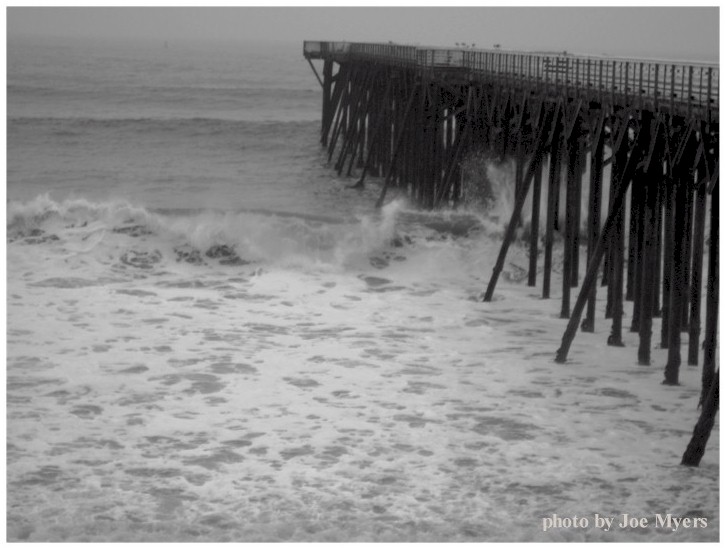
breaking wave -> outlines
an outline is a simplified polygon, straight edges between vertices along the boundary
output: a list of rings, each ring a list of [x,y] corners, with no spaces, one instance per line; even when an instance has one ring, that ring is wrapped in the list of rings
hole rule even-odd
[[[45,195],[28,202],[16,202],[8,204],[7,227],[8,242],[23,244],[51,244],[70,253],[88,252],[101,247],[105,253],[120,256],[132,248],[136,251],[153,249],[159,257],[200,265],[216,261],[223,264],[269,263],[279,265],[316,265],[343,266],[387,247],[401,245],[404,241],[396,234],[396,221],[405,206],[401,201],[393,202],[374,215],[348,219],[259,210],[160,209],[152,210],[123,201],[94,202],[84,199],[70,199],[58,202]]]

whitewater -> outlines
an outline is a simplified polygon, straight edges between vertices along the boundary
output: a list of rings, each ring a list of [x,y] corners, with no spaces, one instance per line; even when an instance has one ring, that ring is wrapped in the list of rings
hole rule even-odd
[[[679,387],[661,386],[665,350],[653,349],[651,367],[636,365],[637,334],[624,334],[625,348],[606,347],[605,292],[599,292],[595,334],[579,333],[564,366],[553,361],[566,321],[559,318],[559,289],[549,301],[526,283],[527,245],[514,243],[492,302],[481,302],[507,220],[513,175],[509,165],[488,168],[501,187],[500,202],[491,208],[422,213],[400,197],[375,210],[380,183],[371,178],[363,191],[348,189],[353,180],[336,177],[318,143],[320,90],[297,45],[140,44],[37,41],[8,43],[7,326],[7,541],[465,542],[524,541],[716,541],[719,537],[719,421],[699,469],[678,466],[698,415],[701,368],[682,366]],[[648,518],[648,526],[604,529],[594,523],[595,516]],[[545,518],[588,518],[588,526],[543,529]],[[705,519],[694,527],[657,525],[655,515]]]

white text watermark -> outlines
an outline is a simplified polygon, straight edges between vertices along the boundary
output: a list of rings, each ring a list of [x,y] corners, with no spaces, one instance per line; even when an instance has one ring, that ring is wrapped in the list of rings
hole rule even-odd
[[[703,529],[708,527],[707,519],[703,517],[681,517],[670,514],[655,514],[649,517],[634,516],[627,514],[612,516],[601,515],[596,513],[592,516],[560,516],[556,514],[542,518],[542,530],[546,532],[552,529],[587,529],[593,527],[606,531],[618,529],[644,529],[652,527],[674,531],[690,529]]]

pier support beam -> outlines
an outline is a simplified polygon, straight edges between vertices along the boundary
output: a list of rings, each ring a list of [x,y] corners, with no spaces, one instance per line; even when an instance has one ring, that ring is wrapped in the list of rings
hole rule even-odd
[[[694,429],[692,437],[689,444],[683,455],[681,463],[682,465],[695,467],[699,465],[704,454],[708,440],[712,430],[719,405],[719,378],[718,373],[715,373],[711,386],[702,404],[702,412]]]
[[[640,317],[638,321],[639,336],[638,363],[642,365],[651,365],[651,354],[653,303],[655,295],[658,294],[658,282],[654,276],[659,259],[658,255],[659,251],[657,241],[657,216],[656,211],[658,203],[659,190],[663,185],[663,152],[661,124],[657,123],[654,129],[649,156],[645,159],[644,200],[644,209],[641,217],[643,238],[641,246],[643,257],[641,261],[641,268],[637,275],[641,277],[641,301]]]
[[[555,228],[557,224],[558,212],[558,199],[560,191],[562,136],[563,126],[560,102],[554,115],[550,140],[550,149],[548,191],[544,247],[543,289],[542,296],[545,300],[550,298],[552,263],[552,254]]]
[[[664,372],[664,385],[679,385],[679,370],[681,363],[681,334],[683,322],[683,310],[688,291],[686,270],[689,259],[684,256],[687,248],[687,241],[689,237],[687,233],[688,223],[684,206],[688,200],[687,196],[692,188],[694,179],[693,162],[697,148],[691,125],[686,130],[682,140],[683,148],[677,159],[673,168],[672,184],[674,188],[674,218],[673,245],[671,253],[671,278],[669,304],[668,331],[668,357]]]
[[[631,148],[628,136],[629,123],[627,119],[618,119],[614,117],[612,124],[612,135],[616,136],[614,140],[611,173],[609,211],[613,212],[614,218],[613,234],[608,245],[609,256],[607,281],[608,285],[608,292],[606,316],[612,319],[611,329],[607,341],[607,345],[617,347],[624,347],[622,332],[624,291],[625,217],[625,203],[621,204],[620,208],[614,209],[613,205],[616,192],[625,173]],[[589,262],[593,260],[591,255]]]
[[[600,222],[602,198],[602,180],[605,143],[605,111],[602,111],[597,124],[591,150],[588,232],[588,241],[587,256],[589,260],[593,255],[600,231]],[[581,330],[585,332],[594,332],[595,328],[596,293],[597,285],[594,285],[588,299],[586,316],[581,325]]]
[[[717,185],[711,194],[708,272],[707,283],[704,351],[702,377],[702,390],[700,398],[700,403],[704,402],[707,397],[707,393],[713,379],[716,375],[716,359],[718,340],[719,285],[719,189]]]
[[[702,299],[703,267],[706,209],[706,189],[707,183],[704,179],[698,184],[694,208],[694,219],[693,250],[690,291],[690,305],[688,359],[686,364],[694,366],[698,365],[699,349],[699,338],[701,327],[701,303]]]

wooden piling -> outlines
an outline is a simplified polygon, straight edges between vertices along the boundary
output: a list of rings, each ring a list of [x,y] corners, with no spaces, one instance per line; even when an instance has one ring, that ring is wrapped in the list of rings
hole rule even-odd
[[[691,274],[691,263],[693,243],[692,241],[693,231],[694,197],[694,169],[689,170],[689,179],[685,179],[685,184],[687,188],[685,191],[685,201],[683,205],[685,218],[683,231],[685,236],[684,249],[684,257],[686,260],[683,266],[683,280],[682,285],[684,289],[684,297],[682,301],[681,320],[681,328],[682,332],[688,332],[689,328],[690,298]]]
[[[577,188],[579,184],[580,174],[578,168],[579,154],[577,138],[572,137],[567,141],[568,163],[566,193],[565,227],[563,244],[562,300],[560,318],[570,318],[570,296],[572,284],[574,255],[574,250],[577,240],[578,229],[576,212],[581,208],[577,201]]]
[[[578,287],[580,267],[581,218],[582,192],[582,184],[585,160],[585,136],[580,133],[581,122],[579,117],[575,131],[577,139],[577,157],[575,169],[575,182],[573,202],[573,217],[572,252],[571,275],[570,280],[572,289]]]
[[[681,463],[682,465],[695,467],[699,465],[704,454],[707,442],[710,436],[715,420],[716,415],[719,405],[719,376],[715,375],[702,403],[702,411],[693,431],[692,437],[683,455]]]
[[[327,126],[332,115],[330,113],[332,108],[333,61],[329,59],[325,59],[323,67],[323,81],[322,104],[321,131],[321,144],[325,146],[327,143]]]
[[[710,224],[708,270],[707,280],[704,353],[702,376],[702,390],[700,398],[700,403],[704,402],[707,393],[712,381],[715,376],[718,339],[719,286],[719,187],[715,186],[710,199]]]
[[[693,180],[692,164],[696,148],[694,144],[694,138],[691,127],[687,127],[684,137],[685,149],[682,153],[678,163],[674,168],[674,175],[673,179],[675,203],[670,294],[668,326],[668,357],[664,372],[664,385],[679,385],[679,370],[681,362],[681,339],[683,303],[686,299],[687,287],[686,274],[686,265],[689,260],[684,256],[688,238],[686,231],[688,226],[687,219],[687,214],[683,206],[686,202]]]
[[[532,197],[532,205],[530,231],[530,245],[528,275],[528,286],[534,287],[536,284],[539,232],[540,218],[541,194],[542,178],[542,169],[535,171],[533,184]]]
[[[630,149],[628,134],[628,120],[621,120],[617,138],[614,145],[611,175],[610,210],[614,216],[614,227],[609,249],[610,255],[608,285],[608,300],[610,307],[610,317],[612,321],[610,333],[607,339],[607,346],[624,347],[622,336],[624,290],[625,218],[625,203],[616,210],[614,203],[618,189],[624,176],[628,161]]]
[[[663,159],[660,135],[661,123],[655,119],[652,123],[651,134],[651,148],[649,154],[645,160],[644,197],[644,210],[641,218],[643,238],[641,249],[643,256],[640,273],[641,280],[640,291],[641,296],[640,305],[638,361],[639,365],[651,365],[651,350],[653,307],[654,296],[658,293],[657,281],[654,277],[654,272],[658,263],[657,232],[656,212],[658,204],[659,189],[663,184]]]
[[[550,297],[550,291],[552,264],[552,253],[555,227],[558,214],[558,196],[560,192],[560,183],[561,165],[560,154],[562,149],[561,144],[561,138],[563,126],[562,121],[562,112],[559,103],[554,116],[553,128],[550,140],[550,150],[548,192],[544,248],[543,289],[542,296],[545,300]]]
[[[662,282],[662,276],[661,272],[662,264],[661,260],[663,251],[662,247],[663,219],[664,205],[666,194],[666,186],[664,180],[664,172],[662,165],[658,176],[659,180],[658,190],[656,199],[655,218],[655,240],[654,244],[656,260],[652,274],[653,284],[655,285],[655,289],[652,301],[653,306],[652,313],[652,317],[661,317],[661,307],[660,294]]]
[[[671,314],[670,309],[671,298],[673,279],[672,269],[673,259],[674,231],[676,187],[671,172],[671,168],[668,167],[668,177],[665,182],[664,191],[664,213],[663,217],[664,225],[664,244],[662,285],[661,338],[660,348],[665,349],[669,348],[669,319]]]
[[[641,307],[643,299],[642,288],[644,261],[643,245],[644,241],[644,217],[647,180],[644,172],[640,171],[636,174],[631,190],[629,241],[629,254],[627,266],[626,294],[625,299],[633,302],[632,319],[629,332],[638,332],[641,315]]]
[[[600,230],[600,222],[602,198],[602,179],[605,143],[605,111],[602,111],[598,120],[591,150],[589,201],[587,256],[589,261],[594,251]],[[589,297],[585,318],[581,325],[582,332],[594,332],[595,328],[596,290],[598,285],[594,285]]]
[[[690,307],[688,356],[687,365],[697,365],[699,357],[699,338],[701,330],[702,273],[703,268],[706,209],[706,191],[707,181],[703,178],[697,186],[694,208],[694,226],[693,249],[690,292]]]

